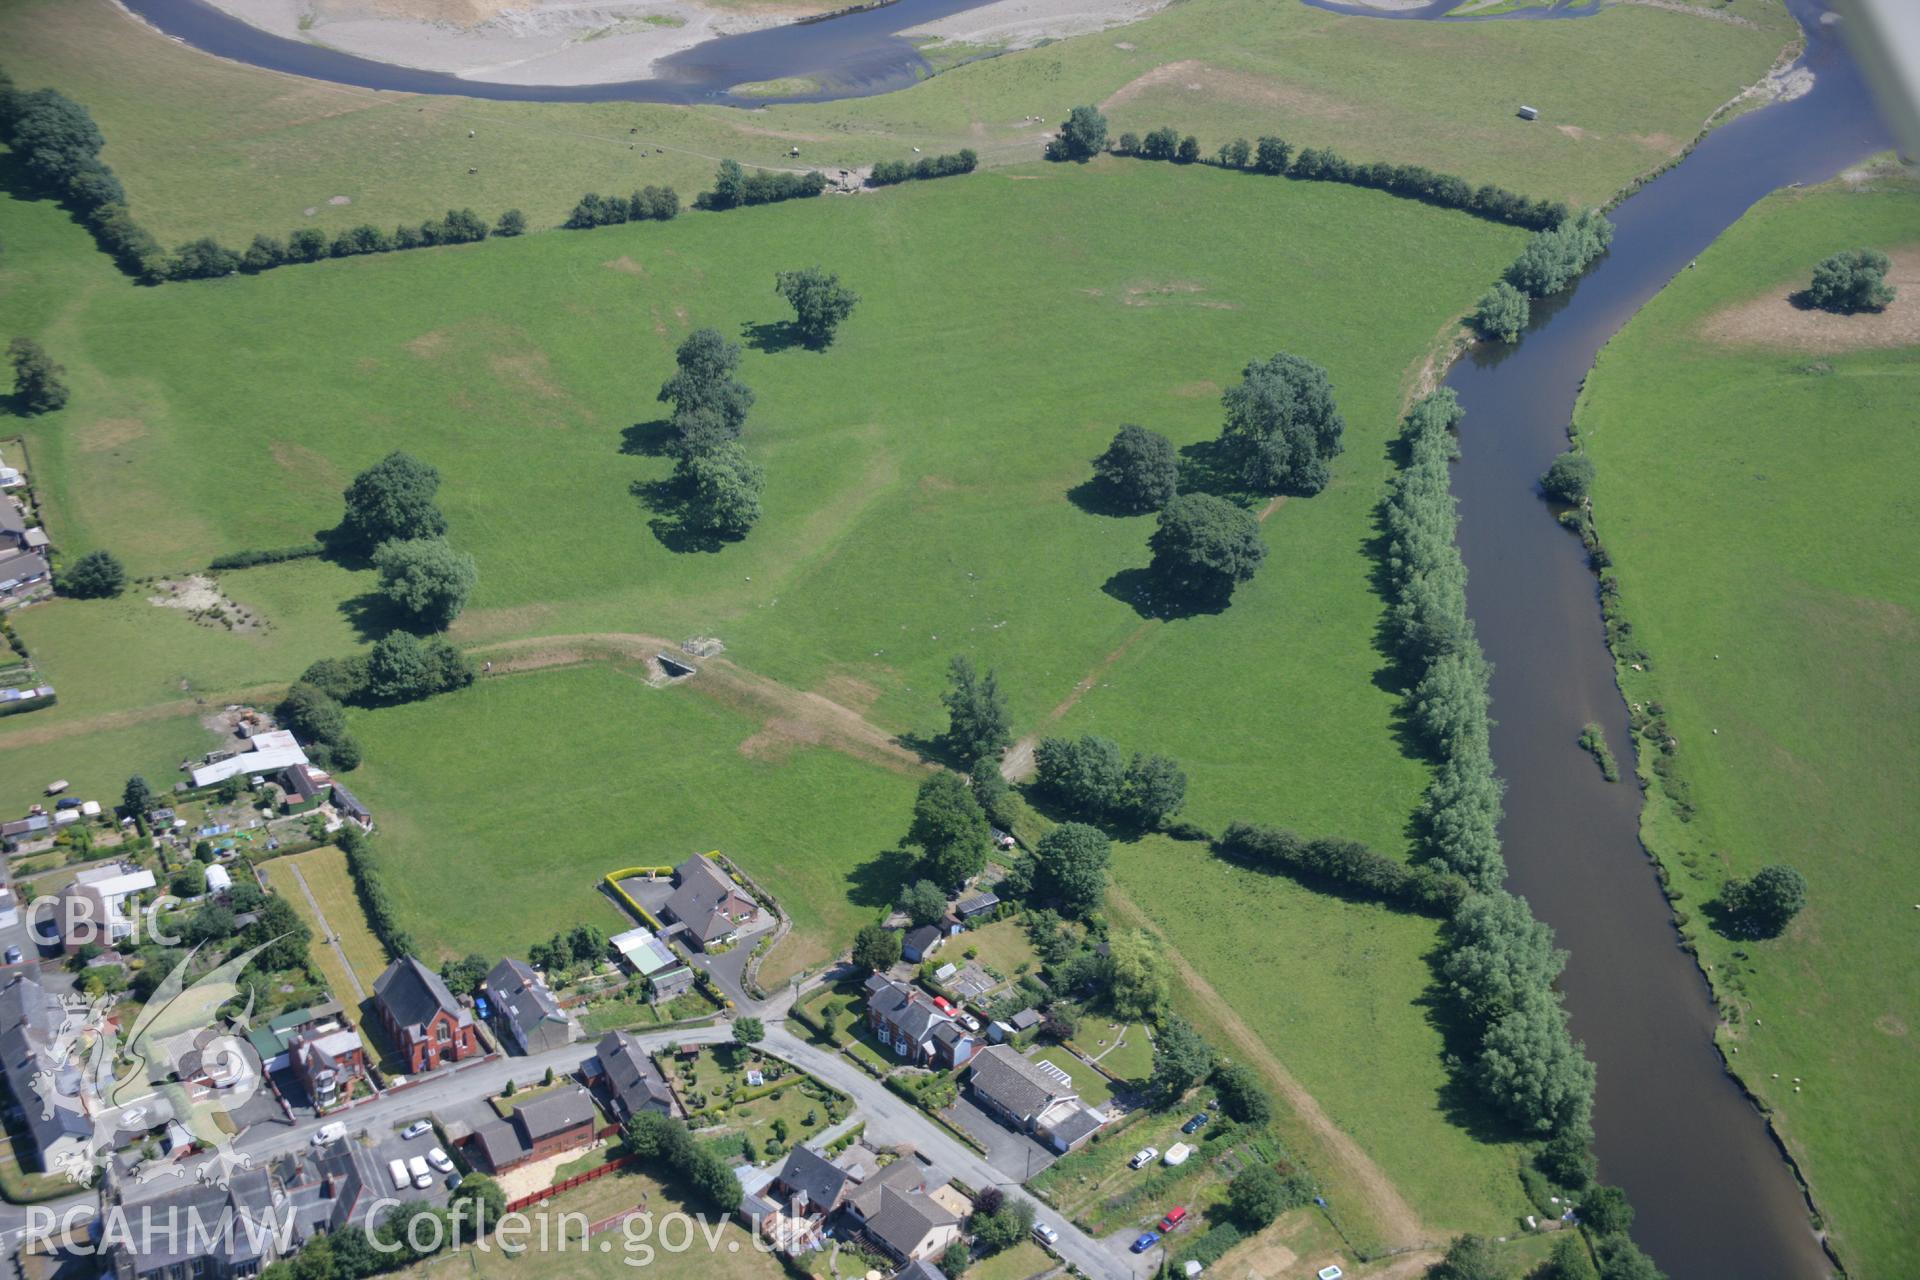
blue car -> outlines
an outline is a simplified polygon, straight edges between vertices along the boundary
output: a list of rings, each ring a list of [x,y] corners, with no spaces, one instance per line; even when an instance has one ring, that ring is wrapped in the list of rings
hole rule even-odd
[[[1161,1234],[1156,1231],[1147,1231],[1135,1240],[1130,1248],[1132,1252],[1138,1254],[1146,1252],[1161,1240]]]

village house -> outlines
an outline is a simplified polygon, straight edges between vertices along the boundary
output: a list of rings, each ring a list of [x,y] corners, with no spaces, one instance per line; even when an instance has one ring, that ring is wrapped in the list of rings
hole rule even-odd
[[[374,984],[374,1005],[387,1034],[399,1050],[410,1075],[432,1070],[448,1062],[458,1062],[482,1053],[471,1014],[457,1003],[442,979],[413,956],[403,956],[391,963]]]
[[[753,898],[706,855],[694,855],[675,868],[675,890],[664,906],[666,915],[681,926],[681,936],[701,950],[731,941],[743,925],[752,922],[759,908]]]
[[[877,1038],[910,1064],[940,1068],[954,1068],[967,1062],[978,1048],[977,1038],[962,1025],[946,1002],[913,987],[876,974],[867,981],[867,1019]]]
[[[43,528],[28,528],[18,508],[10,498],[0,496],[0,597],[20,594],[49,579],[50,575],[47,557],[49,541]]]
[[[596,1046],[596,1054],[583,1065],[583,1073],[589,1086],[597,1091],[614,1121],[624,1123],[634,1115],[649,1112],[670,1116],[674,1109],[674,1096],[668,1082],[635,1037],[625,1031],[612,1031],[603,1036]]]
[[[335,1025],[329,1028],[313,1028],[297,1034],[289,1044],[290,1066],[307,1091],[310,1100],[316,1109],[325,1110],[351,1097],[356,1083],[367,1079],[366,1050],[357,1031],[351,1025]]]
[[[907,1264],[916,1259],[939,1255],[961,1235],[961,1217],[934,1195],[947,1183],[916,1156],[909,1154],[884,1167],[859,1186],[845,1201],[846,1218],[858,1233],[898,1263]]]
[[[152,871],[129,864],[114,864],[81,870],[59,896],[57,918],[67,953],[71,955],[88,943],[104,946],[116,944],[135,933],[135,921],[129,904],[135,895],[154,889],[157,883]]]
[[[525,1055],[562,1047],[580,1037],[579,1025],[562,1009],[541,976],[523,962],[504,957],[484,980],[483,988],[492,1012],[492,1021],[510,1048]]]
[[[0,991],[0,1070],[20,1107],[24,1132],[29,1136],[41,1170],[49,1173],[60,1166],[86,1160],[94,1130],[82,1099],[78,1079],[56,1072],[64,1057],[61,1039],[70,1017],[79,1018],[30,975],[16,973]],[[53,1082],[53,1091],[45,1096],[35,1090],[35,1079]]]
[[[882,1152],[857,1144],[834,1159],[803,1145],[793,1149],[769,1183],[743,1201],[742,1210],[777,1250],[791,1256],[821,1246],[829,1229],[838,1228],[903,1264],[940,1253],[961,1236],[961,1222],[971,1207],[965,1197],[909,1149],[884,1165]]]
[[[1032,1061],[1007,1045],[993,1045],[974,1055],[967,1083],[971,1094],[984,1110],[1018,1131],[1035,1135],[1063,1154],[1080,1146],[1105,1123],[1105,1116],[1083,1104],[1073,1091],[1071,1077],[1049,1064]]]
[[[570,1085],[529,1100],[514,1109],[511,1118],[493,1120],[479,1126],[465,1142],[468,1152],[494,1173],[504,1173],[525,1164],[588,1145],[595,1137],[597,1116],[591,1095],[579,1085]]]

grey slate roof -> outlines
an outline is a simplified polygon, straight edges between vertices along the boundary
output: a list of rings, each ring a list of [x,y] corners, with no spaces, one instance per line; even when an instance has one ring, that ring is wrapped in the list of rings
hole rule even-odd
[[[1057,1099],[1074,1095],[1071,1089],[1008,1046],[1001,1045],[988,1048],[973,1056],[970,1083],[976,1094],[992,1102],[1007,1113],[1024,1121],[1031,1120]]]
[[[838,1205],[840,1197],[852,1180],[848,1172],[838,1167],[810,1148],[798,1146],[790,1152],[778,1175],[778,1181],[790,1189],[803,1194],[814,1207],[821,1211],[829,1211]]]
[[[19,973],[0,992],[0,1067],[12,1089],[39,1151],[43,1153],[61,1139],[88,1136],[93,1128],[80,1109],[77,1095],[71,1094],[48,1108],[31,1084],[37,1072],[53,1069],[57,1064],[51,1059],[51,1046],[67,1016],[63,1007],[35,978]]]
[[[597,1054],[610,1091],[629,1115],[647,1110],[650,1106],[671,1107],[672,1093],[663,1076],[635,1038],[625,1031],[613,1031],[604,1036],[597,1044]]]
[[[895,1280],[947,1280],[945,1273],[937,1266],[924,1259],[914,1259],[896,1273]]]
[[[938,943],[942,936],[941,931],[933,925],[924,925],[906,934],[903,944],[905,950],[925,955],[929,948]]]
[[[460,1025],[470,1025],[471,1015],[461,1008],[441,978],[416,958],[408,955],[393,961],[373,985],[376,999],[389,1010],[396,1024],[412,1032],[420,1032],[441,1010],[450,1013]]]
[[[959,902],[956,907],[956,913],[964,919],[990,910],[1000,903],[996,893],[986,892]]]
[[[666,903],[666,910],[703,944],[724,936],[736,927],[728,914],[743,914],[751,901],[716,864],[703,855],[695,855],[675,868],[677,887]]]
[[[596,1119],[592,1098],[583,1088],[573,1086],[531,1100],[516,1109],[516,1122],[530,1143],[559,1134],[585,1123],[590,1124]]]
[[[1069,1147],[1099,1129],[1103,1122],[1097,1113],[1088,1108],[1082,1106],[1073,1110],[1061,1121],[1050,1128],[1049,1133],[1056,1143],[1064,1147]]]
[[[881,1190],[878,1212],[866,1222],[866,1230],[876,1240],[900,1257],[908,1257],[930,1230],[959,1222],[957,1216],[922,1193],[906,1192],[888,1185]]]
[[[566,1017],[538,974],[527,965],[510,957],[501,960],[487,976],[484,987],[499,1016],[513,1025],[524,1039],[531,1036],[544,1022],[550,1021],[565,1025]]]

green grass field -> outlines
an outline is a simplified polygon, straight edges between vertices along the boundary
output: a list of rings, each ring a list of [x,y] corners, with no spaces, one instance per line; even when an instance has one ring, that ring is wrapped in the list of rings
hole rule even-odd
[[[1117,32],[1092,34],[957,67],[900,93],[834,103],[743,108],[512,103],[374,92],[287,77],[210,59],[160,36],[103,0],[19,0],[0,11],[0,44],[8,70],[27,88],[51,83],[92,107],[110,142],[105,157],[127,183],[137,212],[168,245],[209,232],[244,243],[254,232],[414,221],[466,204],[489,216],[521,206],[536,226],[556,225],[579,194],[664,182],[691,198],[723,154],[751,164],[839,166],[972,145],[991,164],[1037,157],[1041,127],[1024,123],[1030,114],[1057,121],[1072,104],[1110,102],[1117,129],[1173,125],[1197,134],[1209,153],[1230,137],[1274,133],[1370,159],[1415,162],[1536,194],[1598,202],[1690,140],[1713,110],[1763,74],[1795,30],[1779,0],[1744,0],[1735,23],[1623,4],[1579,22],[1391,23],[1254,0],[1190,0]],[[1541,108],[1541,122],[1517,120],[1520,102]]]
[[[1439,925],[1430,919],[1334,898],[1213,858],[1202,845],[1152,838],[1115,846],[1114,878],[1224,1000],[1430,1221],[1449,1230],[1506,1231],[1527,1209],[1514,1174],[1518,1148],[1466,1135],[1484,1120],[1447,1071],[1429,958],[1439,945]],[[1327,1193],[1343,1215],[1366,1214],[1350,1188],[1333,1184]],[[1210,1010],[1176,993],[1176,1003],[1206,1027]],[[1312,1141],[1282,1120],[1280,1134],[1298,1151]]]
[[[1733,1069],[1764,1104],[1806,1176],[1848,1274],[1888,1278],[1911,1270],[1913,1209],[1920,1200],[1920,1055],[1920,993],[1913,982],[1913,834],[1920,820],[1912,763],[1920,753],[1920,629],[1908,438],[1920,389],[1920,350],[1859,343],[1920,303],[1909,288],[1885,317],[1850,316],[1823,346],[1782,298],[1829,252],[1868,245],[1912,257],[1920,247],[1920,195],[1888,180],[1772,196],[1746,215],[1611,342],[1586,386],[1576,424],[1598,467],[1595,512],[1623,584],[1622,605],[1652,670],[1619,673],[1630,700],[1663,702],[1698,814],[1683,824],[1654,784],[1642,834],[1670,872],[1693,938],[1734,1021],[1723,1032]],[[1810,884],[1808,907],[1781,939],[1733,944],[1711,931],[1701,910],[1724,881],[1779,861],[1798,867]]]
[[[914,779],[814,747],[780,761],[752,758],[740,749],[762,726],[689,687],[652,690],[631,668],[595,665],[490,679],[462,695],[354,716],[369,758],[352,783],[381,825],[383,870],[403,920],[432,958],[517,952],[583,920],[617,932],[625,918],[598,889],[601,876],[619,866],[678,862],[693,851],[719,848],[776,895],[795,920],[796,944],[812,963],[837,950],[893,897],[901,867],[889,853],[907,826]]]

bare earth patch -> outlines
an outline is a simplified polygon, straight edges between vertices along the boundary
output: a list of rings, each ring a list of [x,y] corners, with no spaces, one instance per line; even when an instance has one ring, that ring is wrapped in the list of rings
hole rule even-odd
[[[149,428],[144,421],[136,418],[97,419],[73,432],[76,445],[82,452],[91,453],[108,451],[130,443],[146,435]]]
[[[1155,90],[1169,90],[1283,109],[1323,119],[1352,120],[1368,115],[1364,107],[1287,84],[1270,82],[1257,76],[1216,67],[1198,60],[1181,60],[1158,66],[1120,87],[1099,105],[1103,111],[1111,111]]]
[[[270,453],[276,464],[288,472],[305,475],[327,488],[340,488],[339,473],[333,463],[323,455],[306,446],[289,441],[274,441],[269,447]]]
[[[1723,309],[1706,319],[1700,330],[1705,339],[1726,346],[1768,346],[1823,353],[1920,345],[1920,245],[1892,252],[1888,281],[1898,290],[1896,297],[1883,311],[1841,314],[1797,307],[1790,296],[1800,287],[1775,289],[1764,296]]]
[[[1124,291],[1123,305],[1135,307],[1147,307],[1182,303],[1215,309],[1239,309],[1239,304],[1223,301],[1198,297],[1208,291],[1205,285],[1189,281],[1171,281],[1130,286]]]
[[[405,345],[409,352],[419,358],[428,359],[437,357],[444,349],[447,343],[447,333],[443,330],[434,330],[408,341]]]
[[[1221,390],[1217,384],[1209,380],[1202,380],[1171,387],[1171,395],[1182,398],[1204,398],[1217,396]]]
[[[626,274],[637,276],[645,276],[646,272],[644,267],[630,257],[625,255],[606,262],[601,265],[607,269]]]
[[[191,575],[183,579],[158,581],[159,594],[149,596],[147,601],[154,606],[185,611],[191,619],[202,626],[242,633],[256,633],[266,628],[264,620],[224,595],[215,579],[206,575]]]

